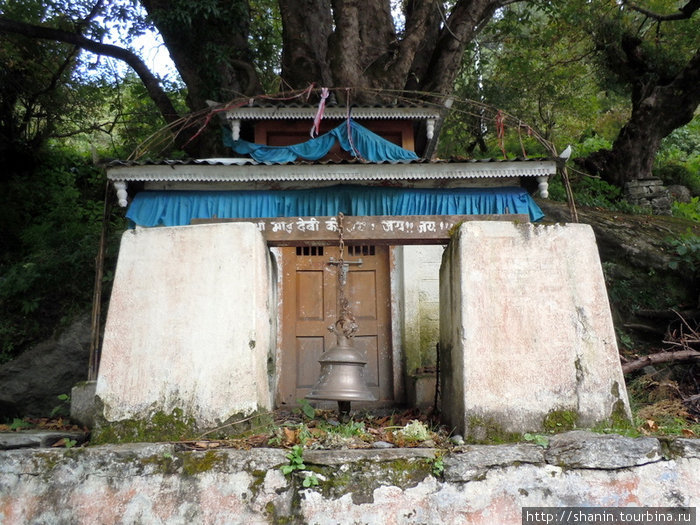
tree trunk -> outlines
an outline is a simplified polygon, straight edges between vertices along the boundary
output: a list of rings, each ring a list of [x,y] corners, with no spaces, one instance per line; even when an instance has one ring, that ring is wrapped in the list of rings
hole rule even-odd
[[[442,2],[431,0],[405,2],[405,27],[397,34],[390,0],[279,0],[283,26],[282,78],[290,88],[303,89],[313,82],[325,87],[356,88],[349,92],[353,104],[367,104],[393,101],[406,89],[435,92],[442,95],[449,93],[459,69],[464,49],[498,7],[516,0],[458,0],[449,13]],[[249,43],[250,10],[247,0],[213,0],[206,2],[173,3],[166,0],[142,0],[142,4],[160,33],[187,88],[187,105],[192,114],[206,110],[208,100],[224,102],[262,92]],[[78,37],[65,40],[98,53],[107,54],[126,60],[135,68],[169,123],[179,118],[156,79],[136,56],[124,49]],[[216,155],[220,147],[217,126],[208,126],[209,134],[203,134],[201,118],[192,118],[187,129],[180,129],[178,139],[192,156]],[[53,30],[54,34],[69,35],[66,31]]]
[[[301,89],[313,82],[326,86],[356,88],[351,94],[353,103],[367,104],[392,101],[404,90],[433,91],[442,94],[451,92],[465,47],[503,2],[491,0],[459,0],[449,14],[439,1],[406,2],[405,29],[397,35],[389,1],[365,0],[279,0],[283,23],[283,81],[292,88]]]
[[[678,74],[670,79],[659,79],[653,84],[649,84],[647,74],[637,76],[633,90],[633,105],[630,119],[620,132],[611,150],[601,150],[591,155],[582,163],[587,170],[601,174],[606,181],[621,187],[628,181],[651,178],[654,159],[663,138],[677,128],[690,122],[700,101],[700,51],[698,51]],[[625,52],[639,61],[640,54],[633,45]],[[639,73],[649,73],[645,67]]]
[[[250,96],[262,91],[253,63],[248,43],[249,21],[250,14],[247,1],[241,0],[233,1],[217,0],[214,6],[207,10],[194,2],[186,7],[174,6],[167,0],[142,0],[142,4],[158,29],[183,80],[187,86],[187,105],[192,114],[208,109],[207,101],[225,102],[243,96]],[[188,153],[194,156],[218,155],[224,152],[217,125],[202,129],[203,121],[193,118],[191,124],[179,130],[179,137],[186,143]]]
[[[227,101],[242,96],[250,96],[261,91],[248,43],[249,25],[249,10],[247,1],[232,1],[217,0],[215,9],[202,13],[195,9],[188,11],[173,7],[169,0],[142,0],[142,4],[161,34],[173,61],[188,89],[187,104],[192,112],[207,108],[206,100]]]
[[[327,60],[328,46],[328,39],[332,31],[332,19],[330,5],[330,0],[279,0],[279,5],[282,21],[283,33],[282,37],[284,43],[282,55],[281,74],[284,86],[293,89],[303,89],[314,83],[323,86],[333,86],[333,80]]]
[[[333,14],[335,29],[329,40],[328,59],[331,67],[334,87],[351,87],[359,89],[352,96],[355,103],[366,103],[379,98],[375,95],[364,91],[369,88],[376,88],[375,75],[368,73],[390,62],[397,52],[396,47],[396,37],[389,7],[389,2],[378,2],[371,0],[332,0]],[[384,79],[388,85],[395,83],[388,72]]]

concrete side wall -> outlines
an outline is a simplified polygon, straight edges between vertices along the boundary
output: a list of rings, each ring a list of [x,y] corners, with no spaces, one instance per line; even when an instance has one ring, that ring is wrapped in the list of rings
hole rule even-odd
[[[253,224],[222,224],[131,230],[124,233],[109,307],[96,392],[104,407],[102,416],[109,422],[131,419],[147,419],[155,412],[171,413],[175,409],[182,410],[184,418],[193,418],[199,427],[214,426],[234,416],[272,407],[268,375],[268,361],[271,351],[273,309],[270,300],[271,285],[269,255],[261,235]]]
[[[69,524],[228,524],[269,523],[364,524],[444,523],[449,524],[520,525],[522,508],[578,506],[595,507],[700,507],[700,450],[697,440],[678,440],[669,448],[675,455],[663,457],[659,440],[648,438],[634,440],[610,436],[565,436],[559,444],[553,439],[547,449],[534,445],[468,446],[443,457],[444,472],[435,474],[435,449],[354,450],[339,451],[307,450],[303,453],[307,469],[285,477],[279,468],[288,462],[282,449],[180,451],[172,444],[99,447],[80,449],[19,450],[0,453],[0,525],[13,525],[21,523]],[[319,484],[304,489],[303,480],[313,473]]]
[[[439,279],[440,265],[444,248],[441,244],[432,246],[403,246],[403,295],[404,317],[403,322],[404,328],[403,339],[407,374],[412,374],[421,367],[436,365],[436,353],[435,346],[439,339]]]
[[[485,438],[484,432],[524,432],[541,430],[543,426],[576,423],[583,428],[616,417],[629,417],[629,408],[601,266],[593,232],[589,226],[576,224],[546,226],[524,225],[502,222],[471,222],[462,225],[446,251],[441,272],[441,346],[443,382],[443,414],[449,424],[474,437]]]

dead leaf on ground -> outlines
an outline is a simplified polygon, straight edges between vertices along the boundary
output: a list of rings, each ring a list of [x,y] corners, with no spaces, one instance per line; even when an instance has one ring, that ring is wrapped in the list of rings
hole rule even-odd
[[[283,427],[285,445],[290,446],[288,445],[293,445],[298,443],[298,430],[289,428],[287,427]]]
[[[657,422],[651,419],[647,419],[639,428],[639,429],[643,434],[648,435],[653,432],[657,432],[659,428]]]
[[[214,441],[199,441],[194,443],[195,446],[199,448],[206,449],[216,448],[220,446],[221,444],[220,442]]]

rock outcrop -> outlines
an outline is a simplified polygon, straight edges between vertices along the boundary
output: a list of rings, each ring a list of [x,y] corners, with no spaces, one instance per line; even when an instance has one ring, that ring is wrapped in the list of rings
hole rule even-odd
[[[0,367],[0,420],[15,417],[43,417],[50,416],[53,409],[60,405],[59,395],[70,394],[72,387],[77,383],[87,379],[91,330],[90,317],[86,315],[78,318],[57,338],[39,343],[13,360]]]

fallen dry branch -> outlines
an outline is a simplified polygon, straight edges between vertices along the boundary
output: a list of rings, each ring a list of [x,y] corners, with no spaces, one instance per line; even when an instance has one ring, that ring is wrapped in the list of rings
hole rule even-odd
[[[676,361],[700,360],[700,352],[693,350],[682,350],[680,351],[672,351],[660,352],[648,355],[632,361],[622,364],[622,370],[625,375],[649,365],[659,364]]]
[[[680,319],[681,323],[678,329],[674,330],[667,334],[670,339],[662,341],[666,346],[665,351],[650,354],[632,361],[623,361],[622,366],[623,373],[627,374],[649,365],[665,363],[677,361],[690,361],[700,359],[700,350],[697,349],[700,344],[700,331],[695,327],[691,326],[683,315],[673,309],[672,312]]]

